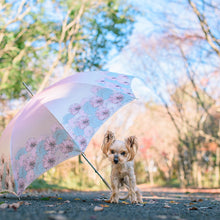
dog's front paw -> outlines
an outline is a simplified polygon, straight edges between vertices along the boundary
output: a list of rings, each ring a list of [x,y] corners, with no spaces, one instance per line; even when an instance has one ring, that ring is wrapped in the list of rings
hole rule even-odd
[[[111,197],[110,200],[111,203],[118,203],[119,201],[120,200],[116,197]]]
[[[138,203],[137,198],[136,200],[136,195],[135,194],[131,194],[130,198],[130,202],[133,204]]]
[[[131,199],[131,203],[134,204],[138,203],[139,202],[135,199]]]
[[[137,198],[138,202],[137,200],[138,203],[143,203],[143,202],[142,198]]]

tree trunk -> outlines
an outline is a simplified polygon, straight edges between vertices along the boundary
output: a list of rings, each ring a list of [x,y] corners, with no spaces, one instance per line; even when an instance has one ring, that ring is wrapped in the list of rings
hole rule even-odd
[[[185,175],[184,168],[182,164],[183,164],[181,160],[181,158],[179,158],[179,163],[178,161],[179,165],[179,176],[180,186],[181,188],[185,188],[187,184],[186,183]]]
[[[220,164],[220,147],[218,146],[216,150],[216,159],[215,174],[215,187],[219,187],[219,174],[220,168],[219,170],[220,166],[219,168]]]

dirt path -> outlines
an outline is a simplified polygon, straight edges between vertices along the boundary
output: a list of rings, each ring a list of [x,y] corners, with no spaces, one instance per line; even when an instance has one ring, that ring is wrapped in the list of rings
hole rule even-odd
[[[87,219],[100,219],[104,220],[111,219],[124,219],[128,220],[135,219],[203,219],[220,219],[220,193],[194,192],[188,192],[190,191],[181,192],[181,190],[157,188],[151,189],[147,188],[143,193],[144,204],[130,204],[129,201],[122,201],[118,204],[111,204],[104,202],[109,196],[109,192],[61,192],[39,193],[31,192],[23,194],[19,201],[14,195],[0,195],[0,220],[14,220],[18,219],[33,220],[37,220],[50,219],[59,220],[76,219],[80,220]]]

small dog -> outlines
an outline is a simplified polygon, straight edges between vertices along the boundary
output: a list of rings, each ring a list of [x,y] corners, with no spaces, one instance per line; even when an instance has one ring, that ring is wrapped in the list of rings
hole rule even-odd
[[[102,148],[104,155],[106,155],[112,164],[111,179],[111,186],[112,190],[110,200],[111,203],[118,203],[119,199],[123,199],[130,198],[131,203],[141,203],[143,202],[141,193],[138,187],[136,187],[136,179],[134,171],[134,162],[133,160],[136,154],[138,149],[138,145],[137,140],[135,136],[131,136],[125,139],[125,141],[116,140],[114,135],[111,131],[107,131],[104,137]],[[119,189],[125,187],[128,189],[128,194],[126,197],[122,198],[119,197]]]

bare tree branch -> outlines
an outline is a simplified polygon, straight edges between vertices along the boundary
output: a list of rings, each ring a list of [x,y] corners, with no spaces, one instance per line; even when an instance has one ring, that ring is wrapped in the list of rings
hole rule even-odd
[[[219,41],[217,39],[213,34],[211,31],[209,26],[204,16],[204,15],[201,14],[194,3],[190,0],[188,0],[189,3],[196,15],[199,20],[200,24],[201,27],[203,32],[205,35],[207,41],[211,47],[218,55],[219,57],[220,55],[220,48],[219,50],[220,45]]]

